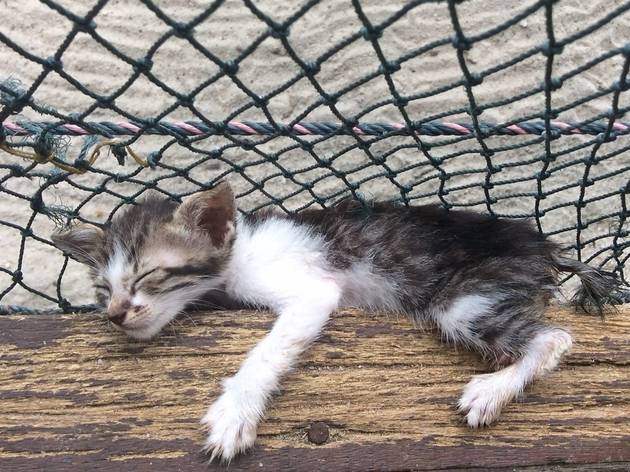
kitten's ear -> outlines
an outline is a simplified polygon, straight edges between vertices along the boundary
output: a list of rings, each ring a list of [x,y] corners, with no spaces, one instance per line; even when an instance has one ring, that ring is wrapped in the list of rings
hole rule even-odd
[[[56,247],[68,254],[80,262],[89,265],[95,265],[96,260],[95,256],[103,245],[104,233],[102,229],[94,225],[88,224],[80,224],[65,230],[59,231],[51,235],[51,238]]]
[[[222,182],[210,190],[188,196],[176,211],[175,218],[183,222],[186,227],[193,231],[202,231],[209,235],[213,244],[218,248],[222,247],[233,238],[235,231],[236,207],[233,191],[227,182]]]

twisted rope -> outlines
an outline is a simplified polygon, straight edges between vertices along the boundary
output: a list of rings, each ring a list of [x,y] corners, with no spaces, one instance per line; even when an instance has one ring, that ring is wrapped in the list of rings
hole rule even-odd
[[[174,122],[162,121],[152,124],[143,124],[136,122],[86,122],[82,124],[24,121],[4,121],[1,126],[6,136],[30,136],[42,134],[76,136],[98,135],[110,138],[116,136],[158,135],[179,136],[202,136],[230,134],[235,135],[289,135],[293,136],[316,135],[367,135],[376,136],[391,135],[453,136],[476,135],[475,126],[471,123],[438,122],[414,123],[410,127],[400,123],[360,123],[353,127],[331,122],[299,122],[291,125],[287,124],[245,121],[211,122],[209,124],[197,121],[178,121]],[[506,126],[499,126],[495,124],[479,122],[478,127],[483,136],[503,135],[513,136],[520,135],[544,135],[547,129],[543,120],[517,123]],[[588,123],[577,123],[558,121],[551,121],[549,127],[552,134],[563,135],[581,134],[586,135],[596,135],[606,132],[608,128],[608,121],[600,121]],[[614,134],[630,134],[630,122],[615,121],[612,127]]]
[[[96,304],[89,304],[78,306],[69,305],[64,309],[39,309],[21,305],[0,304],[0,316],[15,315],[15,314],[22,315],[45,315],[69,313],[82,313],[97,312],[103,308]]]

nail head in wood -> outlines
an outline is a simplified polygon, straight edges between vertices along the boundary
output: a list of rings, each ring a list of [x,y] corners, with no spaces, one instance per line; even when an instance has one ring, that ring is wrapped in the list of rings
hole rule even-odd
[[[328,440],[330,435],[328,426],[323,422],[313,422],[309,427],[307,432],[308,440],[312,443],[319,445],[324,444]]]

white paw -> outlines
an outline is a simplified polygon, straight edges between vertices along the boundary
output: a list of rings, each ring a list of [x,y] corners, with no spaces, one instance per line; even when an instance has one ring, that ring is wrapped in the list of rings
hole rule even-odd
[[[258,417],[254,415],[248,415],[237,395],[231,394],[227,390],[211,405],[206,414],[200,422],[208,431],[208,435],[204,449],[210,456],[210,462],[217,457],[224,462],[228,462],[235,456],[251,447],[255,442]]]
[[[470,382],[465,386],[462,396],[459,401],[458,406],[459,411],[465,415],[465,418],[469,426],[475,428],[490,424],[496,420],[500,415],[502,409],[513,397],[515,392],[510,388],[509,379],[502,373],[494,373],[474,376]]]

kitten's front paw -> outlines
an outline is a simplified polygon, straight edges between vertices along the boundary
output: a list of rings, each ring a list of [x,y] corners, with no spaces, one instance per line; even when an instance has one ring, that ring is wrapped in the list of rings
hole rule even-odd
[[[464,387],[463,394],[459,401],[458,406],[459,411],[465,415],[465,419],[469,426],[475,428],[490,424],[496,420],[500,415],[502,408],[510,401],[512,396],[509,388],[506,389],[505,380],[502,375],[498,373],[477,375]]]
[[[208,431],[208,435],[204,449],[206,453],[210,454],[210,463],[215,457],[227,463],[238,454],[245,451],[254,444],[256,437],[257,418],[248,416],[237,396],[225,392],[211,405],[206,414],[200,422]]]

